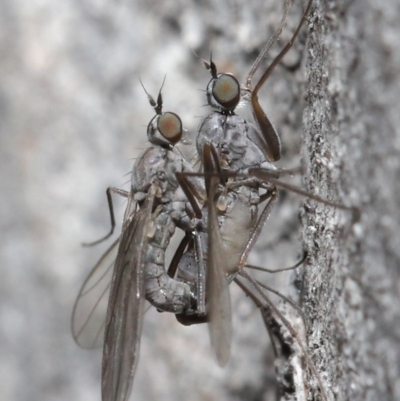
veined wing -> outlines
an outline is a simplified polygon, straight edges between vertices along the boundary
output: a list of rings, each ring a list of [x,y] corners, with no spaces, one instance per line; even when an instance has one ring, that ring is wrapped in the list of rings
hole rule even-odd
[[[154,195],[150,194],[144,205],[127,225],[121,236],[117,259],[114,268],[107,314],[104,342],[102,369],[102,401],[126,401],[129,397],[138,360],[140,339],[144,309],[145,292],[144,269],[148,238],[147,235],[149,226]]]
[[[119,240],[118,238],[109,248],[94,267],[84,282],[76,299],[72,315],[71,326],[73,337],[77,344],[84,348],[94,348],[103,345],[105,321],[113,268],[117,256]]]
[[[215,203],[215,194],[218,183],[218,179],[216,175],[215,163],[212,159],[211,150],[212,145],[207,143],[204,148],[204,162],[205,174],[210,173],[208,185],[208,255],[207,272],[206,295],[209,308],[210,319],[209,328],[212,347],[216,354],[217,360],[220,366],[225,366],[228,362],[230,357],[231,339],[231,306],[229,290],[229,284],[226,276],[228,269],[224,255],[224,250],[220,233],[218,218]]]
[[[71,329],[74,340],[79,346],[89,349],[98,347],[103,344],[107,308],[114,265],[118,252],[119,237],[103,255],[94,267],[84,282],[79,292],[74,305],[71,322]],[[127,207],[125,212],[122,230],[124,231],[127,225],[134,217],[137,205],[134,199],[134,194],[131,190],[128,197]]]

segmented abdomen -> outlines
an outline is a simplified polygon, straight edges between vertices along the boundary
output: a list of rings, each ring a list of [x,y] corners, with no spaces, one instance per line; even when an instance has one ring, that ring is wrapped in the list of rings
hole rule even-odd
[[[175,224],[168,213],[162,212],[155,218],[155,233],[149,241],[146,257],[145,277],[146,287],[146,299],[154,306],[160,310],[177,314],[183,313],[186,309],[190,307],[190,288],[188,284],[176,281],[168,276],[165,266],[165,251],[169,244],[171,238],[175,231]]]

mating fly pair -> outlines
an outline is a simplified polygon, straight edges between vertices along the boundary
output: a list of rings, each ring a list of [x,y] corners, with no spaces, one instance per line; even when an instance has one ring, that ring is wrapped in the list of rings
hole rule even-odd
[[[182,123],[175,113],[162,113],[161,90],[156,102],[150,95],[150,102],[157,113],[148,126],[148,137],[153,146],[146,150],[134,166],[130,193],[112,188],[107,191],[111,212],[112,232],[115,224],[112,208],[111,192],[128,198],[121,235],[100,260],[82,286],[74,308],[72,325],[73,335],[79,345],[90,347],[101,344],[104,331],[104,343],[102,373],[102,401],[119,401],[128,400],[137,364],[145,298],[160,311],[173,312],[182,324],[209,322],[212,346],[221,365],[227,364],[230,352],[231,318],[228,282],[235,280],[263,310],[266,323],[271,313],[284,325],[298,344],[308,367],[317,379],[323,400],[328,400],[324,387],[304,344],[288,321],[271,302],[260,285],[244,269],[247,258],[277,198],[277,187],[282,187],[334,206],[344,208],[340,205],[324,200],[279,181],[279,175],[285,172],[270,164],[280,158],[280,140],[258,102],[258,92],[273,70],[293,44],[311,8],[310,1],[292,38],[264,73],[253,90],[250,83],[254,74],[273,41],[266,45],[255,62],[246,81],[246,87],[242,90],[237,80],[231,74],[219,74],[213,61],[204,63],[213,76],[207,88],[208,104],[216,110],[205,117],[199,129],[197,140],[197,149],[204,168],[201,174],[195,172],[174,146],[182,136]],[[185,237],[178,249],[169,269],[165,268],[165,251],[177,226],[185,232]],[[249,93],[256,126],[234,114],[243,90]],[[110,292],[106,319],[99,324],[96,318],[108,291]],[[274,37],[278,36],[287,15],[287,6],[280,26]],[[267,202],[260,214],[257,207],[264,201]]]

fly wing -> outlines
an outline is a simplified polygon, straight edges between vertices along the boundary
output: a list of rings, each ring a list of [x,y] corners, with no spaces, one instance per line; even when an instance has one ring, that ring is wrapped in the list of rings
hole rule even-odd
[[[215,176],[216,172],[213,161],[207,157],[207,150],[208,146],[205,146],[205,173],[209,173],[208,204],[208,255],[207,272],[206,295],[209,308],[210,320],[209,327],[211,344],[216,354],[217,360],[220,366],[225,366],[228,362],[230,357],[231,339],[231,306],[229,290],[229,284],[227,278],[228,266],[227,268],[219,227],[218,217],[215,204],[215,194],[219,179]]]
[[[120,239],[118,254],[114,268],[107,314],[104,342],[102,369],[102,401],[126,401],[129,397],[138,360],[140,339],[144,309],[145,291],[144,271],[147,245],[147,234],[153,202],[152,194],[146,201],[144,206],[136,213],[131,221],[127,223],[126,227]]]
[[[82,286],[76,299],[72,315],[71,326],[73,337],[77,344],[84,348],[94,348],[102,345],[103,341],[107,307],[113,268],[117,256],[119,239],[117,239],[104,254],[89,274]]]
[[[94,267],[84,282],[80,290],[74,305],[71,322],[71,329],[74,340],[79,346],[89,349],[98,347],[103,344],[107,308],[114,265],[117,257],[118,251],[119,237],[103,255]],[[122,230],[124,231],[127,224],[133,219],[137,207],[133,191],[130,191],[128,198],[128,204],[125,213],[123,226]]]
[[[230,357],[231,339],[231,306],[229,290],[229,285],[226,274],[228,270],[223,250],[217,215],[214,202],[209,200],[208,215],[208,250],[207,287],[207,293],[210,312],[210,322],[209,327],[212,347],[215,351],[219,365],[224,367],[228,362]]]

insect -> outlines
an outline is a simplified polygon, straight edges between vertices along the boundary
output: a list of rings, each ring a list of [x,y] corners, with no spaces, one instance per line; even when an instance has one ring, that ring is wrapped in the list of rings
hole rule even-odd
[[[206,93],[208,103],[214,110],[204,118],[200,125],[196,143],[198,152],[204,168],[205,185],[209,200],[207,208],[208,223],[206,251],[209,271],[215,270],[218,263],[230,280],[234,279],[262,310],[264,319],[267,325],[272,313],[286,327],[301,349],[309,369],[317,380],[323,399],[328,400],[326,391],[302,340],[294,328],[270,300],[261,286],[245,269],[248,256],[256,241],[277,200],[278,188],[282,187],[302,195],[335,207],[347,210],[354,210],[349,207],[323,199],[279,180],[280,176],[289,172],[282,169],[278,169],[271,163],[280,159],[281,149],[279,136],[258,102],[258,92],[268,78],[275,67],[289,50],[297,37],[311,8],[312,0],[309,0],[300,22],[291,39],[267,68],[253,89],[251,83],[252,79],[271,43],[267,43],[253,65],[247,78],[245,87],[241,89],[238,80],[230,73],[219,73],[211,57],[209,62],[203,60],[204,65],[211,73],[212,77],[207,87]],[[234,113],[244,92],[250,95],[251,105],[256,124],[252,124]],[[177,278],[188,276],[188,271],[195,272],[193,257],[189,251],[181,257]],[[266,201],[259,215],[258,206]],[[213,293],[213,288],[206,286],[207,292]],[[241,276],[247,280],[247,285],[241,281]],[[278,31],[283,26],[286,12]],[[210,300],[217,300],[217,296],[213,295]],[[219,241],[214,239],[219,236]]]
[[[211,177],[219,176],[223,189],[218,195],[217,209],[223,217],[220,226],[221,236],[225,237],[224,244],[229,244],[228,274],[235,272],[243,266],[255,241],[277,198],[276,186],[282,186],[304,195],[309,196],[305,191],[280,182],[278,178],[287,171],[275,167],[272,163],[280,158],[280,138],[258,102],[258,92],[275,67],[288,51],[297,37],[312,5],[312,0],[309,1],[300,22],[291,39],[269,66],[253,89],[251,85],[252,78],[272,43],[268,42],[255,61],[246,80],[246,87],[242,90],[237,79],[231,73],[219,73],[212,59],[208,62],[203,60],[204,65],[211,73],[212,78],[207,86],[206,92],[208,103],[214,110],[204,118],[199,128],[196,144],[199,155],[204,167],[206,189],[209,193]],[[243,92],[250,93],[252,109],[256,126],[235,113]],[[274,36],[277,37],[284,24],[290,2],[286,2],[287,6],[279,28]],[[258,205],[264,201],[268,201],[258,220]],[[233,228],[242,235],[232,238]],[[260,189],[265,192],[260,196]]]
[[[98,345],[101,341],[101,335],[104,329],[104,341],[102,371],[102,400],[126,400],[129,396],[138,359],[145,298],[159,310],[177,314],[201,316],[205,315],[204,276],[201,244],[196,233],[196,217],[201,218],[201,211],[194,197],[187,199],[175,175],[176,173],[192,171],[190,166],[174,147],[182,136],[182,122],[176,114],[169,112],[162,113],[161,88],[156,102],[149,94],[149,101],[157,113],[148,126],[148,137],[153,146],[145,151],[134,166],[130,193],[112,189],[107,190],[113,231],[114,219],[112,208],[111,193],[115,192],[128,198],[128,204],[125,212],[121,236],[104,255],[92,271],[80,290],[73,312],[72,325],[73,336],[78,344],[87,347]],[[189,234],[195,243],[197,266],[197,275],[193,281],[177,281],[169,275],[165,268],[165,251],[177,226]],[[109,289],[109,296],[106,320],[100,324],[93,323],[99,306]],[[197,199],[201,201],[204,190],[199,181],[185,184],[195,194]],[[107,279],[112,266],[113,270],[111,285]],[[81,316],[87,307],[87,297],[91,303],[87,313]],[[92,297],[91,293],[93,289],[97,290]],[[116,255],[115,262],[111,259]]]
[[[185,194],[178,197],[175,191],[181,191],[178,186],[168,187],[170,182],[176,180],[172,175],[178,173],[177,181],[191,174],[190,168],[169,168],[164,164],[156,171],[167,176],[167,182],[160,177],[152,182],[145,167],[147,157],[142,157],[143,165],[137,164],[134,171],[134,189],[129,193],[113,191],[129,198],[121,238],[106,253],[82,288],[74,312],[79,309],[81,300],[102,277],[100,266],[112,259],[119,243],[105,328],[105,341],[103,363],[103,399],[126,399],[129,394],[137,361],[145,294],[159,309],[175,313],[182,323],[194,318],[199,322],[210,320],[211,340],[221,366],[226,363],[230,352],[230,307],[228,281],[238,273],[247,279],[247,288],[238,277],[234,278],[250,296],[255,289],[255,302],[278,317],[300,344],[305,355],[306,349],[291,325],[269,300],[259,285],[243,268],[250,252],[276,200],[278,185],[309,195],[277,180],[284,171],[277,169],[271,164],[280,157],[280,144],[278,136],[258,103],[257,94],[274,67],[289,49],[300,29],[311,6],[311,0],[292,39],[263,75],[253,91],[250,87],[251,77],[246,90],[251,93],[254,114],[261,130],[233,114],[240,97],[240,87],[235,78],[228,74],[219,75],[212,60],[207,64],[213,76],[208,91],[210,105],[216,100],[217,111],[206,117],[200,128],[197,146],[204,165],[205,184],[208,200],[207,205],[199,212],[191,201],[192,215],[201,219],[203,232],[198,234],[192,216],[180,214],[190,199],[198,198],[188,182],[181,186]],[[162,255],[154,267],[155,273],[150,274],[152,261],[147,255],[155,256],[154,248],[162,249],[162,254],[168,245],[170,235],[168,229],[179,225],[186,233],[185,240],[194,243],[178,262],[176,279],[169,280]],[[160,149],[146,154],[154,167],[160,150],[167,154],[175,139],[164,140],[161,135],[151,139]],[[91,320],[91,314],[82,325],[75,325],[74,336],[79,343]],[[159,287],[159,270],[171,286]],[[207,254],[206,285],[201,258]],[[309,356],[307,362],[325,392]],[[257,208],[262,201],[268,201],[258,218]],[[168,302],[164,296],[164,288],[171,290],[172,297]],[[94,343],[98,341],[103,325],[97,329]],[[245,234],[235,237],[231,235],[233,229]],[[127,344],[133,345],[126,353],[121,350]],[[208,243],[206,251],[202,252],[202,242]],[[160,116],[162,103],[153,101],[158,107]],[[232,95],[231,99],[224,94],[225,89]],[[246,137],[236,134],[246,132]],[[267,52],[268,44],[261,53]],[[165,237],[160,242],[158,235]],[[172,270],[168,276],[175,276]],[[217,126],[217,136],[213,130]]]

